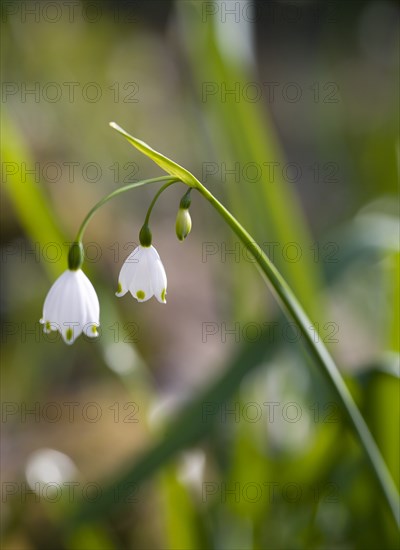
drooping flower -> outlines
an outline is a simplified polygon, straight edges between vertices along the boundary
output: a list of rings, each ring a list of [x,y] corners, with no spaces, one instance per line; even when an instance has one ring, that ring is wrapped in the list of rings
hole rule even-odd
[[[99,301],[93,286],[81,269],[68,269],[57,279],[50,289],[47,295],[44,303],[42,319],[40,321],[44,326],[44,332],[48,333],[54,330],[58,330],[67,344],[72,344],[79,336],[83,331],[86,336],[93,337],[98,336],[97,328],[99,325]]]
[[[163,264],[157,251],[152,245],[148,246],[139,245],[127,258],[124,263],[119,274],[118,287],[116,294],[119,297],[123,296],[129,291],[140,303],[148,300],[154,295],[160,303],[166,303],[167,278]]]

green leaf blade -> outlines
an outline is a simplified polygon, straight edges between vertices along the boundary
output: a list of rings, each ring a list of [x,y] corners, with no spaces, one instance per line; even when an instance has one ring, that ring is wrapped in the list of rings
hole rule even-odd
[[[129,143],[152,160],[167,173],[178,178],[190,187],[197,187],[199,182],[198,181],[193,174],[178,164],[162,154],[156,151],[143,141],[133,137],[117,124],[114,122],[110,122],[110,126],[121,134],[122,136],[126,138]]]

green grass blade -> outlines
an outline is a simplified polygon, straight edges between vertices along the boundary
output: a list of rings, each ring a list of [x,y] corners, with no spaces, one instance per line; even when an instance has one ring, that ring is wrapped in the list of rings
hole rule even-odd
[[[2,134],[8,136],[2,142],[2,158],[3,170],[9,169],[3,182],[3,188],[9,199],[21,224],[32,242],[38,242],[42,245],[49,242],[56,243],[62,247],[65,239],[54,217],[50,206],[41,184],[36,182],[32,174],[26,172],[24,181],[22,181],[20,172],[23,161],[28,165],[34,165],[28,146],[18,129],[4,111],[2,118]],[[66,266],[59,262],[44,262],[45,267],[51,278],[59,275]]]

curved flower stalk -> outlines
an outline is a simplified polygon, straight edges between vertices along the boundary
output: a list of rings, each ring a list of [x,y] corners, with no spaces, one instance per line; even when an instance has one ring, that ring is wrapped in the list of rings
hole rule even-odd
[[[83,333],[89,337],[98,337],[97,327],[99,326],[99,303],[98,298],[93,286],[88,278],[81,269],[74,270],[68,269],[57,279],[50,289],[47,295],[44,303],[42,319],[40,321],[44,326],[44,332],[48,333],[54,330],[60,332],[65,343],[72,344]]]
[[[90,210],[81,225],[76,238],[70,249],[68,257],[68,269],[55,282],[48,292],[44,304],[42,317],[40,321],[44,326],[44,333],[58,330],[67,344],[73,344],[82,333],[90,337],[98,337],[99,317],[100,311],[98,298],[93,286],[81,269],[84,257],[83,251],[82,238],[88,223],[99,208],[114,197],[134,188],[155,182],[166,182],[155,197],[155,200],[163,189],[176,182],[177,178],[165,177],[160,177],[141,181],[119,188],[102,199]],[[142,294],[136,292],[136,298],[141,302],[155,294],[159,301],[165,302],[167,283],[165,271],[157,253],[154,248],[154,253],[158,256],[159,264],[155,262],[155,256],[152,252],[153,261],[147,263],[150,267],[150,278],[151,288],[146,281],[147,286],[143,285],[145,296],[141,299]],[[128,268],[121,270],[123,282],[128,280],[133,289],[134,279],[140,271],[139,283],[147,277],[143,267],[135,274]],[[148,230],[147,238],[150,238],[150,242],[147,246],[151,245],[151,234]],[[149,295],[152,289],[154,294]],[[145,231],[142,238],[146,237]],[[130,277],[131,273],[135,277]],[[138,288],[137,291],[143,290]]]

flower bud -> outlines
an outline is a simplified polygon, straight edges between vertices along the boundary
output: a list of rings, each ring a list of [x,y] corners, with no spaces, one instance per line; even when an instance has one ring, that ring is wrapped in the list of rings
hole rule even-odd
[[[187,237],[191,230],[192,224],[191,217],[188,209],[184,208],[179,208],[178,213],[176,219],[176,234],[179,240],[182,241]]]
[[[83,263],[84,255],[83,246],[81,242],[73,242],[70,248],[68,256],[68,266],[69,270],[75,271],[81,268]]]

